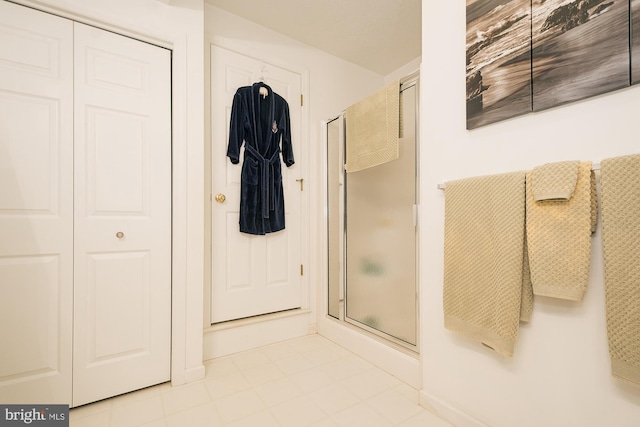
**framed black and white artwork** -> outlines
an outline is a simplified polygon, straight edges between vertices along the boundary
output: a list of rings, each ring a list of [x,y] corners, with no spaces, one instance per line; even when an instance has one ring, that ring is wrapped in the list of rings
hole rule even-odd
[[[471,129],[530,112],[531,108],[531,0],[466,0],[466,85],[467,129]]]
[[[532,63],[533,110],[537,111],[608,92],[630,85],[629,26],[629,0],[577,0],[570,2],[563,0],[532,0]]]

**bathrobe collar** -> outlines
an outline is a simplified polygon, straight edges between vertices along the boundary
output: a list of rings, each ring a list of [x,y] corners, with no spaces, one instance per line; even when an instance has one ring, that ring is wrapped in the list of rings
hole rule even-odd
[[[275,97],[271,87],[262,82],[257,82],[252,85],[251,107],[253,119],[254,133],[253,131],[255,148],[260,152],[260,146],[259,141],[268,140],[272,132],[271,131],[274,120],[275,110]],[[261,113],[260,90],[262,87],[266,88],[268,92],[267,98],[268,100],[268,119],[266,123],[261,123]],[[268,151],[269,145],[268,143],[264,144],[264,148]],[[262,155],[267,155],[265,151]]]

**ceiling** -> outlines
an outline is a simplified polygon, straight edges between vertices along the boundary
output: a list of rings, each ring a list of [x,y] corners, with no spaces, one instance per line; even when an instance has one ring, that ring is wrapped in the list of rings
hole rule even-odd
[[[387,75],[421,55],[421,0],[226,0],[204,0],[209,4],[295,39],[382,75]]]

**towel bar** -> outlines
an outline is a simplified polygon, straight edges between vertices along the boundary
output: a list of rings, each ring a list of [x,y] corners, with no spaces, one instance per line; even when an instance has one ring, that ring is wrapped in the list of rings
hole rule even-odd
[[[444,191],[446,187],[446,182],[444,183],[439,183],[437,186],[438,189]],[[600,163],[593,163],[592,166],[592,170],[599,170],[600,168]]]

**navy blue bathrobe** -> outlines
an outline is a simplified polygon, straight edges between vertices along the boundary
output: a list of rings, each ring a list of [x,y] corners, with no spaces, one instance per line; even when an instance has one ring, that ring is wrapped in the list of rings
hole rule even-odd
[[[241,193],[239,223],[241,232],[258,235],[279,231],[285,228],[285,219],[280,154],[287,167],[294,165],[291,136],[288,102],[264,83],[254,83],[253,85],[237,88],[232,107],[227,155],[233,164],[239,163],[240,149],[244,141],[244,152],[241,176]],[[261,86],[269,91],[266,97],[259,94]]]

